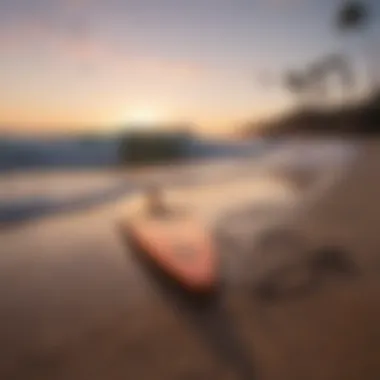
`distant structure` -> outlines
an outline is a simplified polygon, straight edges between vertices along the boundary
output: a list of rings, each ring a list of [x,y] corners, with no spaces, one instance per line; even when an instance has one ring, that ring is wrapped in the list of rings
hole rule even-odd
[[[180,126],[170,129],[163,126],[152,128],[139,128],[136,126],[122,135],[120,145],[119,156],[121,160],[121,164],[132,165],[142,165],[156,163],[160,163],[183,160],[187,158],[189,154],[189,148],[194,137],[188,128]]]

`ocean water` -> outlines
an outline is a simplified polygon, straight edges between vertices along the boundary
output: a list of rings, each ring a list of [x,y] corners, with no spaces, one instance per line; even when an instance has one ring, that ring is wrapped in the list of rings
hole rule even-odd
[[[6,139],[0,137],[0,172],[30,170],[53,170],[111,168],[120,165],[122,161],[120,151],[124,139],[119,137],[88,138],[44,139],[32,139],[20,138]],[[188,159],[222,157],[229,156],[239,156],[257,152],[263,144],[258,141],[246,142],[229,142],[213,140],[205,140],[192,138],[177,141],[181,147],[184,158]]]
[[[211,193],[217,193],[221,183],[230,183],[248,180],[254,180],[271,173],[281,178],[291,180],[296,182],[300,179],[324,175],[338,171],[352,160],[360,149],[357,143],[339,141],[289,141],[261,144],[243,144],[238,150],[236,146],[231,149],[210,147],[209,151],[203,146],[202,154],[189,163],[136,170],[105,168],[102,165],[80,170],[65,169],[54,167],[49,170],[23,170],[15,172],[4,172],[0,176],[0,222],[4,224],[36,219],[45,216],[95,207],[100,204],[131,196],[140,192],[150,183],[158,184],[166,188],[189,187],[203,185],[209,187]],[[228,201],[233,202],[240,194],[236,194]]]

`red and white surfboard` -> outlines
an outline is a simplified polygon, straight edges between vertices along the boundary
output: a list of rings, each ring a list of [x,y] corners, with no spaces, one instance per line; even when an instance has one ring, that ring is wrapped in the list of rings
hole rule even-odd
[[[171,217],[155,218],[146,217],[142,218],[137,218],[128,222],[128,232],[142,249],[147,256],[152,260],[164,271],[176,280],[184,287],[193,291],[209,291],[215,288],[217,280],[216,257],[216,253],[212,243],[212,240],[207,231],[199,222],[183,215]]]

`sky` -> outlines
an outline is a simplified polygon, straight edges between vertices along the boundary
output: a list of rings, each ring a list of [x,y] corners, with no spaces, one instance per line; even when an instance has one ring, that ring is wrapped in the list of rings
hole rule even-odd
[[[347,50],[355,56],[360,55],[360,48],[346,37],[342,37],[333,27],[333,15],[343,0],[0,0],[0,131],[28,132],[49,131],[72,131],[120,128],[134,122],[191,123],[201,131],[212,132],[232,131],[243,122],[261,120],[288,109],[294,100],[283,87],[281,80],[283,73],[331,52]]]

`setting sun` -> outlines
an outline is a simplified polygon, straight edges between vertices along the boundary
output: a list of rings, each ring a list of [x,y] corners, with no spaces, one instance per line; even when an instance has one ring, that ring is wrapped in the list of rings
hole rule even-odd
[[[161,115],[155,110],[147,108],[142,108],[131,112],[126,118],[126,121],[130,123],[135,123],[144,126],[148,126],[162,122],[162,115]]]

